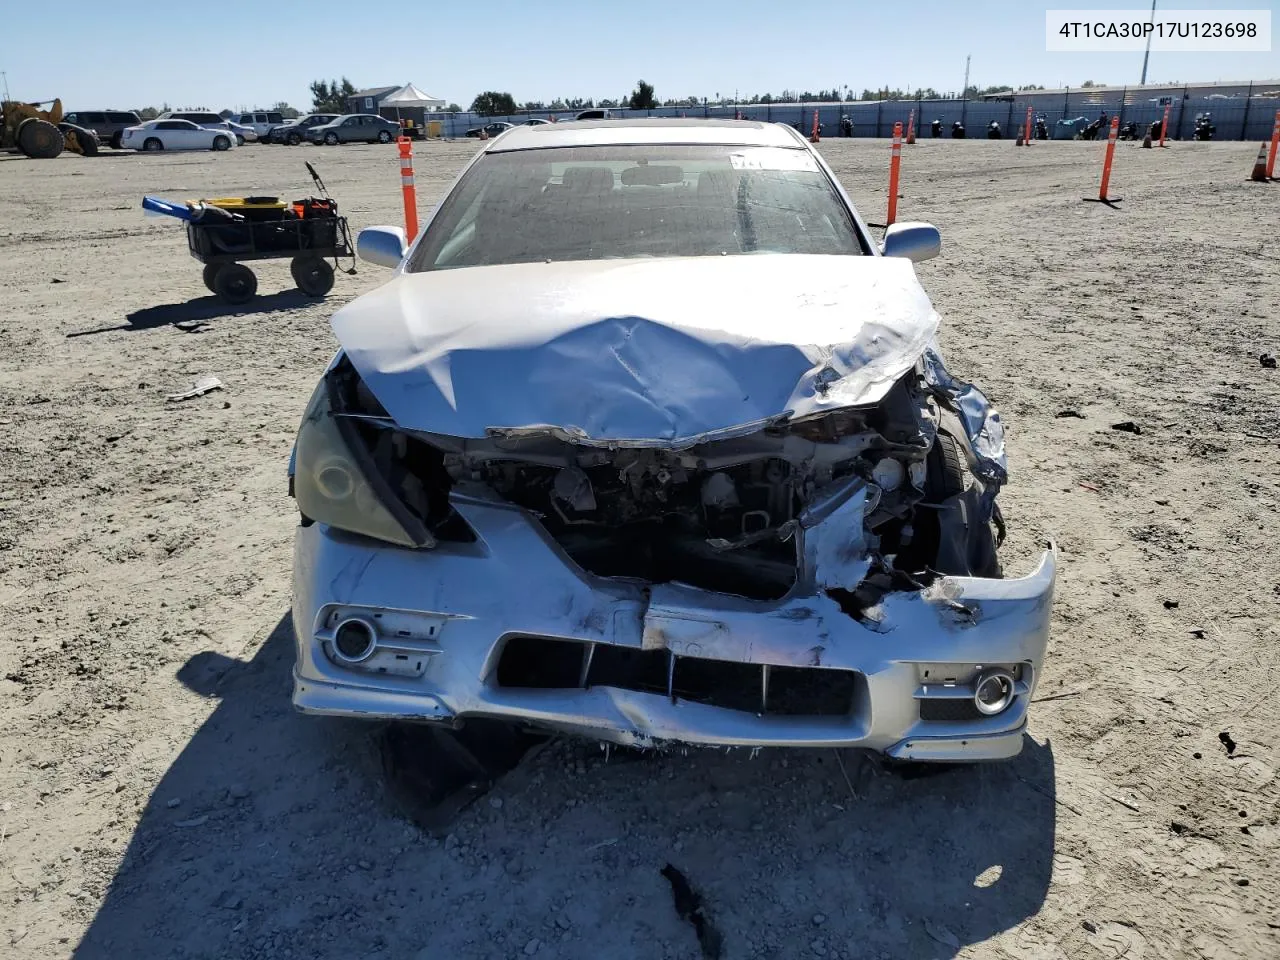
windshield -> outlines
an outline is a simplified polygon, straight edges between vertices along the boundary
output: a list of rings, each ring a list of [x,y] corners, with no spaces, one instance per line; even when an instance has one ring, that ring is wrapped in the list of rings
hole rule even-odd
[[[714,145],[650,145],[538,149],[485,154],[466,174],[441,206],[407,268],[411,272],[488,265],[647,257],[722,256],[760,253],[860,255],[868,252],[847,208],[811,154],[805,149]]]

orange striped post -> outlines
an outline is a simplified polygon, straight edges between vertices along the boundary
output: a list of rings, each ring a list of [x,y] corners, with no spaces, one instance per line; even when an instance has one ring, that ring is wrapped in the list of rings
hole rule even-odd
[[[1266,168],[1266,176],[1270,179],[1274,179],[1274,175],[1278,149],[1280,149],[1280,110],[1277,110],[1270,145]]]
[[[1161,128],[1159,144],[1162,148],[1166,146],[1165,142],[1168,128],[1169,117],[1171,109],[1171,103],[1165,105],[1165,108]]]
[[[1097,198],[1084,198],[1085,200],[1112,205],[1123,199],[1118,197],[1110,198],[1107,194],[1119,128],[1119,116],[1112,117],[1104,162],[1100,190]]]
[[[909,112],[909,116],[905,142],[909,145],[915,144],[916,140],[914,129],[914,108]]]
[[[891,158],[888,205],[886,221],[886,227],[891,226],[895,223],[898,194],[901,151],[902,123],[899,121],[894,123]]]
[[[813,115],[813,120],[810,138],[810,142],[815,143],[820,142],[819,129],[819,113],[818,109],[815,109]]]
[[[1033,136],[1032,117],[1032,106],[1029,104],[1026,111],[1026,117],[1024,129],[1024,145],[1028,146],[1031,145]]]
[[[407,137],[400,137],[397,141],[399,145],[405,228],[408,241],[412,243],[418,231],[418,224],[416,204],[416,193],[412,163],[412,141]]]

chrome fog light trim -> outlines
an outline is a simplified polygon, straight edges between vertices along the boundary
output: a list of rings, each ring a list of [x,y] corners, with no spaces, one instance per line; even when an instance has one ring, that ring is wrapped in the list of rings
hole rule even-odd
[[[977,710],[985,716],[995,716],[1005,711],[1013,702],[1016,696],[1015,682],[1013,677],[1008,671],[1001,669],[992,669],[981,674],[974,685],[974,703]]]
[[[375,652],[377,633],[375,627],[367,620],[357,617],[351,617],[338,624],[333,634],[332,651],[336,659],[342,662],[353,664],[365,661]]]

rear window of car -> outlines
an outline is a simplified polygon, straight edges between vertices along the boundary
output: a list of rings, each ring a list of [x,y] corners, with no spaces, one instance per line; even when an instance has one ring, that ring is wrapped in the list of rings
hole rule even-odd
[[[488,265],[626,258],[740,255],[762,253],[861,255],[870,252],[833,183],[806,149],[715,145],[647,145],[518,150],[485,155],[471,167],[440,208],[408,268],[410,272]]]
[[[273,112],[265,115],[266,118],[264,122],[271,123],[279,123],[283,122],[283,118],[282,114]]]

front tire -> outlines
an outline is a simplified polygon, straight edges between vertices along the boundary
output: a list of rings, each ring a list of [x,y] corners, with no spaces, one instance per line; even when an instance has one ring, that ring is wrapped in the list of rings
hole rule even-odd
[[[392,138],[389,131],[384,130],[379,132],[377,139],[379,143],[385,144],[390,143]]]
[[[78,151],[82,156],[89,157],[95,157],[99,155],[100,151],[100,145],[96,136],[92,133],[88,131],[76,131],[74,135],[76,144]]]
[[[122,132],[117,132],[110,138],[110,145],[114,150],[118,150],[122,149]]]
[[[257,280],[253,271],[243,264],[235,263],[223,264],[214,278],[214,291],[223,302],[230,304],[242,304],[252,299],[257,290]]]
[[[957,440],[945,431],[939,431],[926,459],[927,466],[925,490],[927,502],[938,504],[966,489],[964,470],[964,457]]]
[[[339,141],[337,134],[333,132],[329,132],[325,134],[324,139],[325,144],[330,146],[337,145]]]
[[[65,147],[65,139],[63,133],[56,125],[37,118],[29,118],[20,124],[17,131],[16,142],[19,149],[24,155],[34,159],[53,159],[60,155]]]
[[[301,139],[299,135],[295,133],[290,133],[286,138],[286,143],[291,146],[299,145]]]
[[[318,257],[308,256],[301,256],[293,259],[291,263],[291,274],[299,290],[310,297],[324,297],[334,286],[334,271],[331,265]]]
[[[212,147],[214,151],[219,151],[219,152],[228,150],[231,146],[229,138],[224,135],[220,135],[214,138]]]
[[[149,152],[155,152],[162,151],[164,147],[163,143],[160,139],[152,137],[153,138],[148,138],[144,141],[143,150]]]
[[[204,266],[202,275],[203,281],[207,288],[212,292],[218,294],[218,289],[216,285],[216,279],[224,264],[216,262],[207,264]]]

